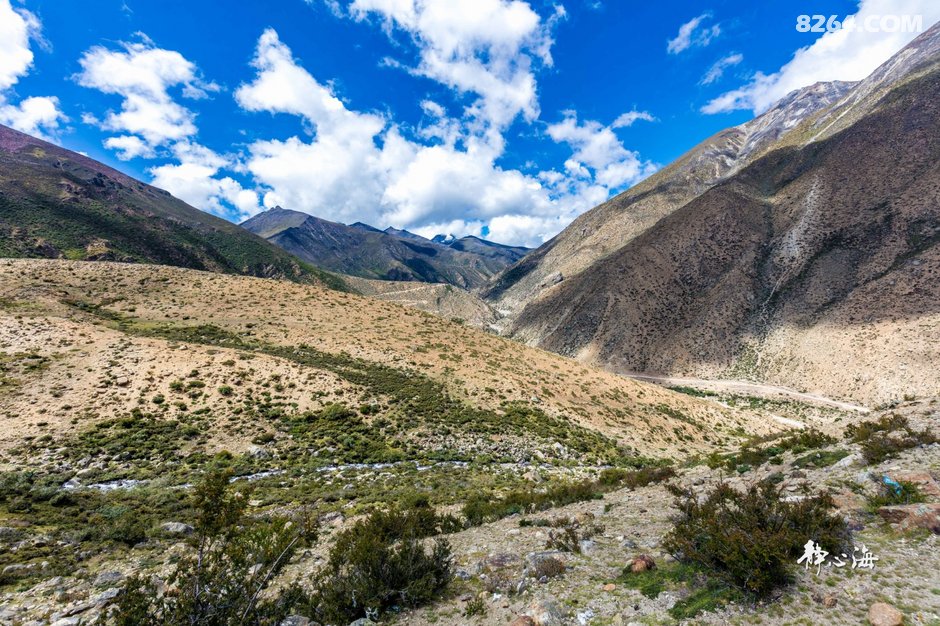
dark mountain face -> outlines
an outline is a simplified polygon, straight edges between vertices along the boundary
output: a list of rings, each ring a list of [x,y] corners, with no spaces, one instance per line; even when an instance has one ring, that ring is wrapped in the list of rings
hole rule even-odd
[[[151,263],[222,272],[306,281],[320,281],[338,287],[343,284],[340,280],[302,262],[257,236],[233,224],[194,208],[164,191],[145,184],[91,159],[0,125],[0,257],[35,257]]]
[[[484,297],[507,315],[506,321],[511,321],[524,306],[560,280],[586,270],[677,209],[726,178],[734,174],[771,149],[797,125],[817,115],[846,94],[855,83],[838,82],[815,84],[790,94],[765,113],[751,121],[722,131],[700,143],[674,162],[639,184],[580,216],[564,230],[496,278],[483,292]]]
[[[537,284],[539,290],[511,320],[512,335],[543,348],[597,362],[615,371],[638,371],[711,377],[743,377],[872,401],[884,401],[900,388],[928,394],[940,381],[928,364],[937,358],[935,330],[940,314],[940,133],[940,28],[934,28],[878,71],[832,104],[796,125],[732,174],[695,191],[674,180],[681,201],[577,272]],[[504,293],[538,267],[580,233],[570,232],[503,273]]]
[[[528,249],[500,245],[468,236],[445,244],[423,238],[410,232],[391,228],[381,231],[365,224],[357,223],[349,226],[325,220],[300,212],[274,208],[248,220],[241,225],[304,260],[333,271],[366,278],[446,283],[469,289],[480,287],[499,271],[522,257]]]
[[[492,242],[473,236],[467,236],[460,238],[456,238],[451,235],[445,236],[439,235],[433,240],[454,250],[471,253],[505,262],[507,266],[517,262],[531,251],[527,247],[509,246]]]

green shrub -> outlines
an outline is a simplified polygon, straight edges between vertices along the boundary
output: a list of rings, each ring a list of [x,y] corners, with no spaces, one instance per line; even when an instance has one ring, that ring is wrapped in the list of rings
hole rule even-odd
[[[702,611],[714,611],[731,602],[743,600],[744,596],[742,591],[719,578],[709,576],[699,565],[675,562],[641,572],[635,573],[626,567],[619,581],[626,586],[637,590],[648,598],[655,598],[664,591],[687,587],[691,591],[683,596],[668,612],[676,620],[692,619]]]
[[[664,467],[647,467],[634,470],[627,470],[620,468],[609,468],[602,471],[599,476],[598,483],[603,486],[616,488],[621,486],[634,489],[665,481],[676,476],[675,470],[670,466]]]
[[[725,483],[719,484],[701,503],[694,491],[670,487],[680,512],[662,545],[678,560],[697,565],[750,594],[763,598],[791,580],[792,570],[807,541],[812,540],[833,554],[848,545],[849,533],[845,521],[832,513],[835,505],[828,494],[814,496],[795,502],[784,501],[778,488],[768,482],[761,482],[739,492]]]
[[[797,468],[805,468],[810,467],[821,468],[830,466],[849,455],[849,451],[842,449],[837,449],[828,451],[815,451],[795,459],[792,465]]]
[[[920,431],[914,430],[909,424],[908,420],[902,416],[892,414],[875,421],[868,421],[846,427],[845,435],[861,445],[862,455],[869,464],[876,464],[893,457],[905,450],[938,442],[939,438],[927,429]]]
[[[883,483],[880,485],[878,493],[868,498],[868,505],[870,510],[875,511],[880,507],[887,506],[920,503],[925,502],[926,498],[917,485],[913,483],[905,481],[897,481],[900,486],[900,490],[896,490],[889,486]]]
[[[877,420],[866,421],[847,426],[845,430],[845,436],[849,438],[856,443],[860,443],[870,438],[877,433],[890,432],[903,429],[908,428],[909,424],[907,418],[896,414],[884,416]]]
[[[536,579],[547,578],[552,578],[560,576],[566,571],[566,566],[560,559],[549,556],[538,559],[532,569],[532,577]]]
[[[470,599],[466,604],[463,613],[464,617],[472,617],[485,615],[487,611],[487,606],[485,601],[480,597],[478,596]]]
[[[307,599],[308,612],[317,622],[331,624],[348,623],[362,617],[377,617],[392,607],[417,607],[428,603],[442,594],[452,579],[452,555],[447,541],[437,540],[428,551],[421,540],[432,530],[427,512],[421,507],[405,511],[397,510],[375,513],[339,534],[330,551],[327,565],[313,580],[314,593]]]
[[[462,510],[462,514],[468,526],[473,526],[507,517],[508,515],[541,511],[577,502],[601,498],[601,490],[597,483],[586,480],[572,483],[561,483],[550,487],[543,491],[536,491],[532,489],[521,489],[513,491],[500,498],[484,494],[475,494],[466,501]]]
[[[740,473],[745,473],[750,470],[778,457],[785,452],[792,452],[796,454],[830,445],[836,442],[835,438],[814,429],[806,429],[783,437],[763,438],[756,439],[743,446],[738,453],[727,455],[711,454],[708,459],[708,465],[714,469],[721,467]],[[773,445],[762,446],[769,442]]]
[[[558,523],[554,524],[554,528],[548,531],[548,537],[546,543],[547,549],[574,553],[578,554],[582,552],[581,542],[594,536],[603,529],[592,524],[583,525],[563,517]]]
[[[289,614],[291,593],[263,599],[259,598],[310,531],[286,519],[252,520],[244,516],[247,498],[231,490],[228,473],[212,472],[194,490],[196,520],[194,537],[191,542],[192,551],[179,562],[167,582],[177,593],[160,595],[154,582],[139,576],[130,579],[117,605],[115,620],[116,626],[151,625],[181,626],[186,625],[226,626],[230,624],[276,625]]]

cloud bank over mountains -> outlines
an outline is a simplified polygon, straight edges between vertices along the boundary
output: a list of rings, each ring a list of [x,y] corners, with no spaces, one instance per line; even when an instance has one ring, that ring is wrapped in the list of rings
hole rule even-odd
[[[554,70],[555,37],[568,16],[562,4],[537,6],[522,0],[304,0],[322,17],[368,29],[391,44],[392,54],[377,61],[387,71],[435,85],[409,103],[420,117],[407,123],[390,109],[376,110],[347,97],[336,83],[344,77],[315,75],[276,28],[261,29],[237,82],[228,86],[205,74],[185,50],[166,49],[143,33],[84,47],[70,81],[103,96],[72,121],[104,132],[103,144],[117,159],[143,164],[153,183],[205,211],[238,221],[277,205],[345,223],[358,221],[406,229],[428,236],[443,233],[484,236],[502,243],[537,246],[561,230],[578,215],[655,172],[659,165],[624,143],[625,130],[638,124],[660,123],[655,111],[627,108],[603,121],[572,109],[545,111],[540,102],[539,78]],[[747,109],[759,113],[791,90],[819,80],[860,79],[914,37],[916,33],[829,32],[800,50],[778,71],[747,74],[741,52],[719,49],[726,36],[718,16],[705,12],[684,21],[658,54],[678,60],[694,55],[713,55],[698,86],[731,81],[732,75],[745,82],[698,107],[704,115]],[[34,67],[35,51],[50,49],[37,15],[0,0],[0,123],[56,141],[70,121],[56,95],[22,96],[16,88]],[[200,137],[200,110],[204,100],[229,106],[238,125],[227,145],[208,145]],[[925,27],[940,18],[940,6],[927,0],[860,0],[858,19],[881,11],[923,13]],[[507,159],[520,136],[552,147],[553,163],[539,163],[537,154],[521,166],[517,153]],[[254,133],[246,144],[239,133],[262,115],[288,121],[285,133]]]

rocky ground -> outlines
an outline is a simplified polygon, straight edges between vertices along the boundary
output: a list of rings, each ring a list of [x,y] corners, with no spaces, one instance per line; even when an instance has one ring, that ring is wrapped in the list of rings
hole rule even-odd
[[[660,546],[675,511],[663,484],[631,490],[623,489],[604,494],[603,499],[574,504],[533,515],[516,515],[446,536],[455,552],[456,577],[445,599],[425,608],[384,617],[388,622],[421,626],[435,624],[533,624],[537,626],[676,623],[668,611],[691,592],[685,585],[667,583],[663,591],[650,598],[629,586],[623,569],[638,560],[660,569],[669,567],[672,559]],[[785,453],[777,464],[771,462],[734,476],[702,464],[682,469],[674,482],[705,494],[717,481],[726,480],[738,487],[778,474],[784,496],[797,499],[822,490],[831,491],[853,530],[853,542],[878,557],[873,569],[845,567],[798,568],[795,583],[767,603],[738,602],[699,614],[686,624],[902,624],[926,624],[940,624],[940,535],[940,444],[922,445],[876,465],[866,465],[857,445],[843,440],[820,451],[842,457],[830,467],[794,466],[797,455]],[[8,587],[0,598],[0,624],[56,626],[103,623],[126,575],[139,571],[166,572],[166,564],[184,548],[176,534],[189,531],[184,525],[164,525],[165,536],[103,559],[90,559],[68,576],[54,576],[29,585]],[[884,475],[918,483],[929,502],[902,513],[868,510],[866,501]],[[283,576],[301,579],[320,565],[331,536],[354,520],[336,512],[323,517],[319,545],[298,555]],[[536,525],[567,517],[594,534],[579,543],[580,554],[546,547],[552,528]],[[940,403],[914,400],[892,410],[920,428],[940,425]],[[564,573],[536,578],[535,568],[546,559],[564,562]],[[21,528],[0,528],[3,541],[15,541]],[[529,468],[527,478],[537,480],[556,478]],[[472,603],[479,614],[466,616]]]

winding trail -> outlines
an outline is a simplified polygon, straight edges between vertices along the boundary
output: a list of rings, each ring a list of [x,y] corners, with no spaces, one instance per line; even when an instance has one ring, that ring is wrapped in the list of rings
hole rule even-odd
[[[735,380],[713,380],[690,378],[662,376],[638,373],[623,373],[628,377],[667,386],[685,386],[703,390],[753,396],[771,399],[791,399],[810,404],[835,408],[842,410],[863,413],[869,413],[871,408],[826,397],[821,395],[801,392],[785,387]]]

